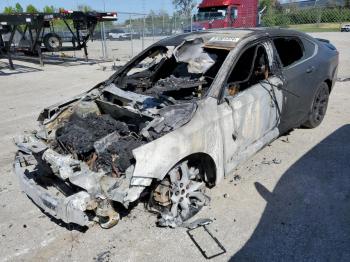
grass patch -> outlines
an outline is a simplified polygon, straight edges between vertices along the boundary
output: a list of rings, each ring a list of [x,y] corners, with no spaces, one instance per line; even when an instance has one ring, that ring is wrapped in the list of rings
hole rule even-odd
[[[304,32],[340,32],[341,24],[339,23],[321,23],[319,24],[304,24],[288,25],[288,29],[289,28]]]

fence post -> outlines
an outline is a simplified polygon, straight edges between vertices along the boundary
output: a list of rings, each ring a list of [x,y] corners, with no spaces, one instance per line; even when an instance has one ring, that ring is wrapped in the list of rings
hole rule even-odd
[[[103,34],[104,50],[104,55],[105,57],[103,58],[107,59],[108,58],[107,47],[106,39],[105,28],[105,24],[106,23],[102,22]]]
[[[152,29],[153,43],[155,42],[155,33],[154,22],[154,18],[152,14]]]
[[[130,32],[131,48],[131,57],[133,57],[134,52],[133,43],[132,28],[131,14],[129,14],[129,22],[130,30],[129,28]]]
[[[145,16],[143,16],[143,21],[142,36],[142,50],[144,50],[144,44],[145,30]]]
[[[193,30],[193,18],[191,13],[189,13],[190,15],[190,29],[192,33]]]
[[[100,27],[101,39],[101,44],[102,54],[102,58],[105,59],[105,51],[103,37],[102,23],[100,23]]]

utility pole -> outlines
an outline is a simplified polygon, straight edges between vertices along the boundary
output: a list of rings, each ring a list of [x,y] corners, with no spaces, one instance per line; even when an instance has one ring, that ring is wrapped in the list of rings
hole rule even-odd
[[[129,16],[129,20],[130,32],[131,48],[131,57],[135,56],[134,55],[133,41],[132,30],[132,19],[131,21],[132,17],[130,13]]]

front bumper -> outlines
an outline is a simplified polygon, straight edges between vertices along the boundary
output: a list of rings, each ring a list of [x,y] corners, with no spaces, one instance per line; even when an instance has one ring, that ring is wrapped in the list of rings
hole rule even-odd
[[[137,179],[133,182],[135,186],[131,185],[133,166],[128,168],[126,176],[118,178],[108,176],[101,172],[95,172],[91,171],[86,163],[75,159],[68,155],[62,155],[47,147],[47,145],[33,135],[16,138],[15,142],[19,150],[16,155],[14,166],[16,176],[18,177],[21,188],[33,201],[38,206],[45,212],[56,218],[68,223],[72,223],[84,226],[88,226],[94,222],[98,222],[102,228],[110,228],[117,224],[120,218],[118,213],[113,206],[114,201],[121,203],[127,208],[130,202],[136,201],[145,188],[143,184],[149,182],[147,179]]]
[[[91,204],[91,199],[89,194],[85,191],[81,191],[66,197],[67,196],[59,197],[55,196],[49,192],[50,191],[35,181],[36,177],[40,175],[36,170],[31,171],[29,170],[34,169],[36,160],[32,155],[18,154],[15,159],[14,168],[16,176],[18,177],[21,188],[33,201],[37,205],[46,212],[57,219],[60,219],[66,223],[72,223],[84,226],[89,226],[92,222],[86,212]]]

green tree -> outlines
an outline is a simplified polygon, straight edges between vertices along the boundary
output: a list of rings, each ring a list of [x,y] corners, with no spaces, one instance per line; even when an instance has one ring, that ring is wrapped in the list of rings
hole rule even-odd
[[[46,5],[43,9],[43,12],[46,13],[54,13],[55,11],[54,5],[53,7],[52,5],[50,6]]]
[[[26,12],[29,13],[38,13],[38,11],[34,5],[30,4],[26,7]]]
[[[87,13],[85,12],[90,12],[94,10],[89,6],[87,5],[78,5],[77,9],[80,11],[84,12]]]
[[[16,13],[23,13],[24,9],[23,11],[23,7],[20,5],[21,4],[17,2],[15,6],[15,9]]]
[[[270,7],[275,7],[278,2],[275,0],[259,0],[259,8],[261,9],[265,7],[265,5],[267,9],[272,8]]]
[[[8,14],[12,14],[16,12],[16,10],[12,7],[10,6],[8,6],[4,8],[3,13]]]
[[[196,1],[194,0],[173,0],[172,2],[176,10],[180,11],[179,12],[188,16],[190,16],[194,7],[196,6]]]
[[[265,7],[266,5],[267,9],[270,5],[270,1],[268,0],[259,0],[259,9],[261,9]]]

